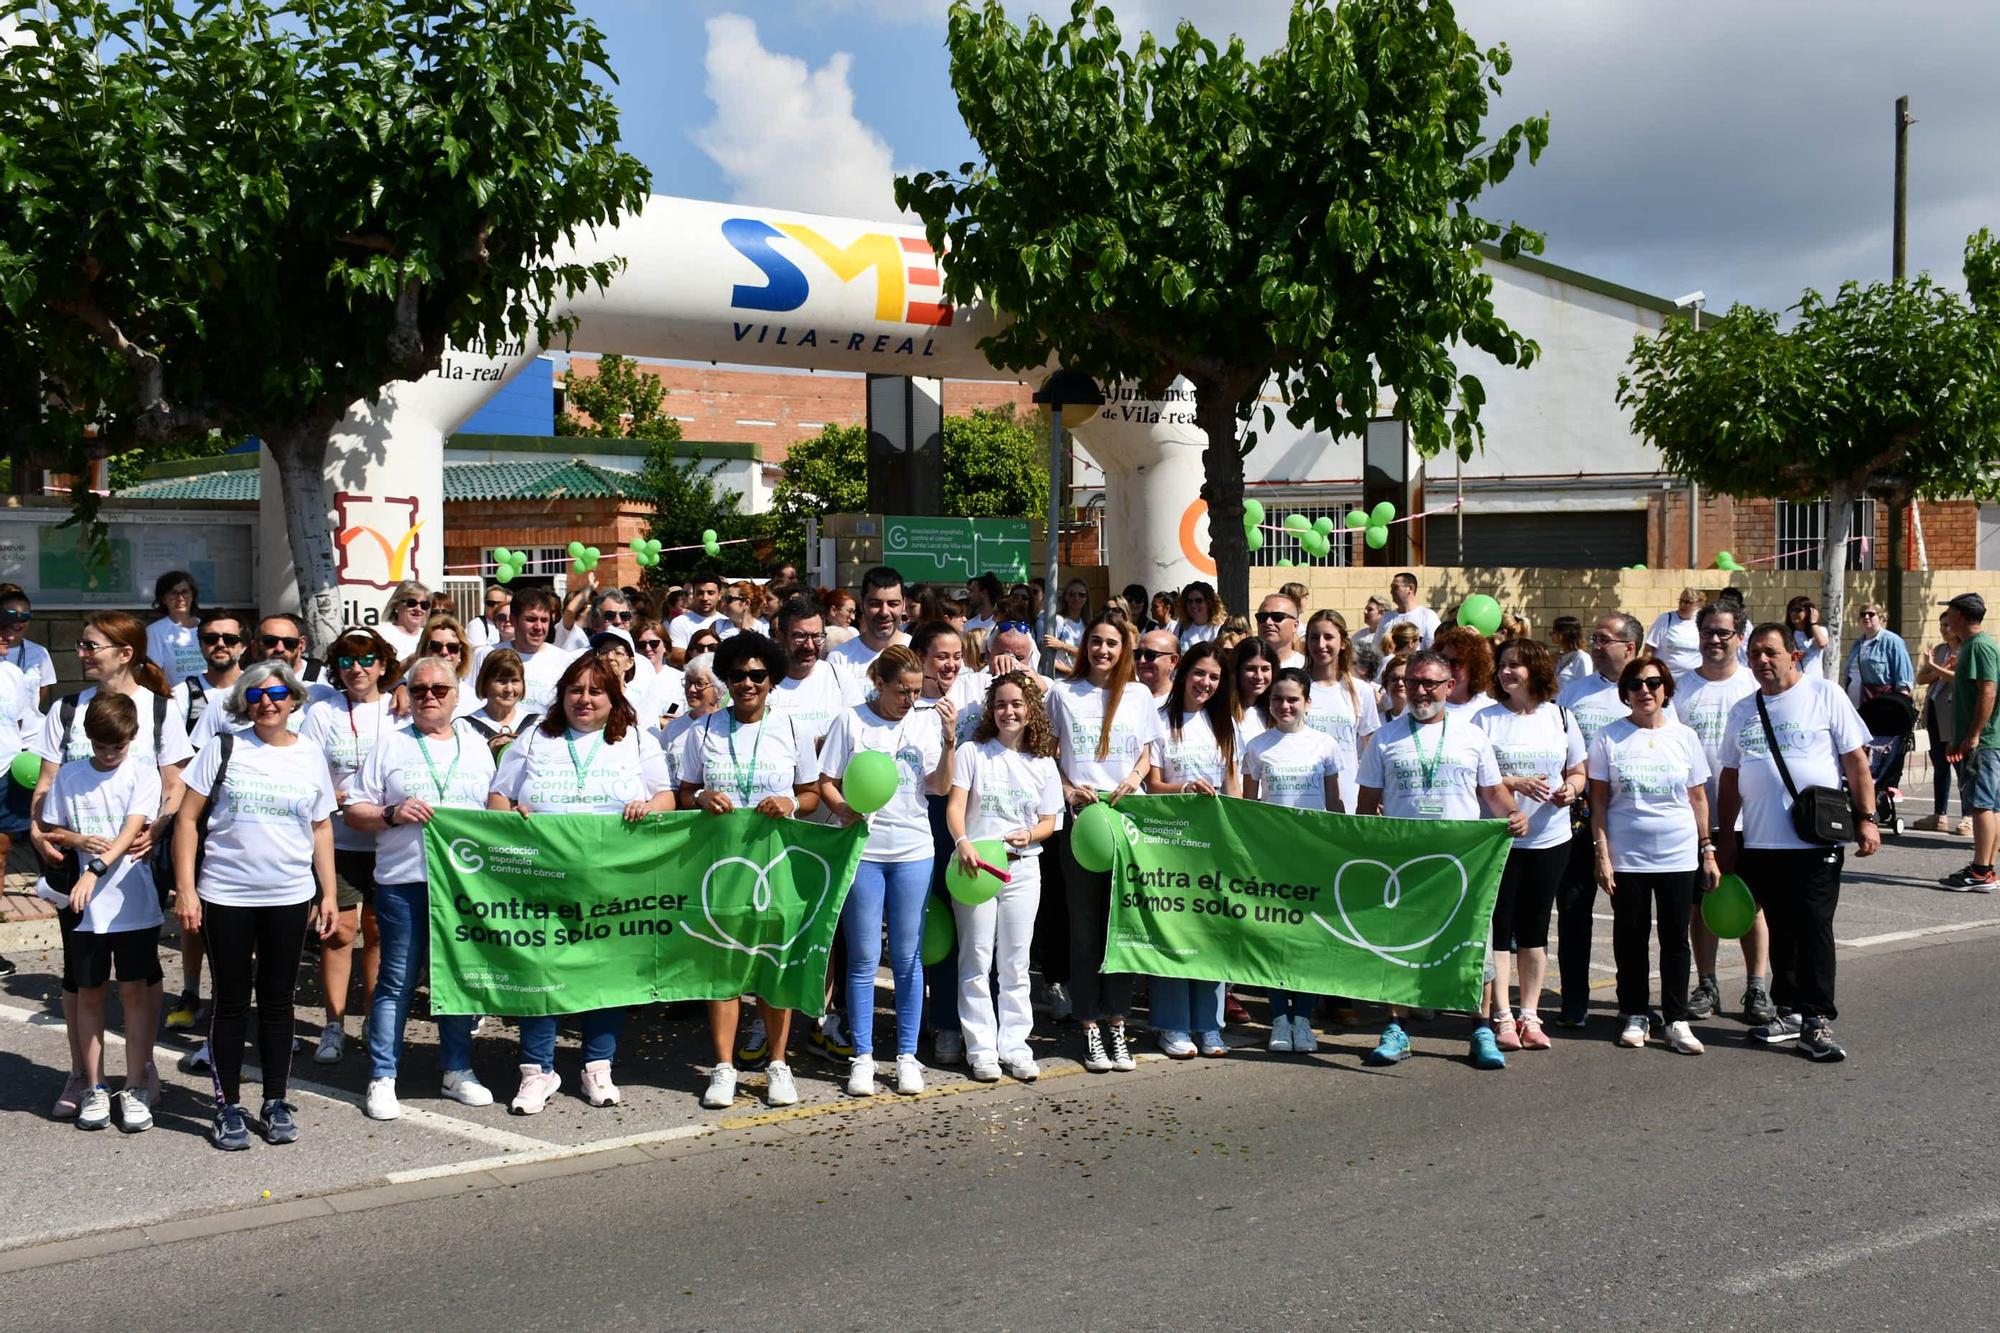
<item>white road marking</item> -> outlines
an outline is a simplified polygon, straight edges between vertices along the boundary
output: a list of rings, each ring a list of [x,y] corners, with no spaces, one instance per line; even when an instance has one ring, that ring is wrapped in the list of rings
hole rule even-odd
[[[2000,1204],[1991,1204],[1948,1217],[1912,1224],[1867,1238],[1822,1249],[1808,1258],[1741,1275],[1724,1283],[1724,1289],[1739,1295],[1749,1295],[1769,1286],[1821,1276],[1875,1256],[1928,1243],[1954,1234],[2000,1223]]]
[[[389,1184],[401,1184],[611,1151],[616,1149],[704,1136],[715,1131],[716,1126],[697,1123],[574,1145],[548,1145],[529,1151],[502,1156],[392,1172],[383,1177]]]
[[[1951,923],[1891,932],[1848,940],[1837,940],[1838,946],[1848,948],[1864,948],[1919,938],[1957,933],[2000,925],[2000,921],[1984,920],[1980,921]]]

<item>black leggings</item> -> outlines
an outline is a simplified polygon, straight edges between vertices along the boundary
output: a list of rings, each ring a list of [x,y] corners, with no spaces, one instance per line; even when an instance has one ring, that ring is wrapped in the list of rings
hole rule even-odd
[[[1079,1021],[1116,1020],[1122,1022],[1132,1005],[1133,975],[1101,972],[1106,946],[1112,878],[1110,872],[1093,872],[1080,867],[1074,859],[1068,828],[1058,834],[1058,849],[1064,877],[1070,944],[1070,982],[1074,1017]]]
[[[291,905],[244,907],[202,902],[202,932],[214,986],[209,1042],[216,1095],[221,1103],[239,1103],[248,1009],[254,981],[258,1013],[258,1042],[265,1100],[283,1100],[287,1089],[294,1031],[294,994],[305,934],[314,907],[311,898]]]
[[[1567,870],[1571,848],[1568,843],[1540,849],[1511,848],[1503,872],[1493,920],[1493,949],[1498,952],[1516,952],[1526,949],[1547,949],[1550,919],[1558,885]]]
[[[1593,911],[1598,890],[1595,879],[1593,841],[1587,828],[1574,833],[1568,845],[1568,863],[1558,886],[1558,961],[1562,1009],[1567,1012],[1582,1013],[1590,1007],[1590,960],[1593,942]]]
[[[1688,1019],[1687,1003],[1691,963],[1690,912],[1699,872],[1617,872],[1615,877],[1616,890],[1610,895],[1614,913],[1613,936],[1619,1012],[1625,1015],[1648,1013],[1650,1006],[1650,944],[1655,906],[1660,949],[1661,1011],[1666,1023]]]

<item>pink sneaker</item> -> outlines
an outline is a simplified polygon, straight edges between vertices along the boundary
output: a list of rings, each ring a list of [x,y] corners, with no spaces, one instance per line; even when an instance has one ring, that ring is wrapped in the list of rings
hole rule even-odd
[[[519,1067],[521,1076],[519,1088],[510,1106],[511,1113],[519,1115],[531,1115],[540,1113],[561,1086],[560,1076],[552,1071],[543,1071],[538,1065],[524,1064]]]
[[[1494,1025],[1497,1047],[1503,1052],[1510,1052],[1522,1049],[1522,1043],[1515,1020],[1509,1016],[1501,1016],[1494,1020]]]
[[[78,1118],[87,1086],[81,1074],[75,1071],[70,1071],[63,1089],[52,1109],[51,1116],[57,1120],[74,1120]]]
[[[1527,1050],[1549,1050],[1552,1045],[1550,1038],[1545,1034],[1539,1015],[1527,1014],[1522,1016],[1519,1026],[1519,1039],[1521,1048]]]
[[[585,1100],[594,1107],[604,1107],[619,1104],[622,1100],[622,1094],[612,1081],[610,1060],[586,1062],[582,1075],[582,1090]]]

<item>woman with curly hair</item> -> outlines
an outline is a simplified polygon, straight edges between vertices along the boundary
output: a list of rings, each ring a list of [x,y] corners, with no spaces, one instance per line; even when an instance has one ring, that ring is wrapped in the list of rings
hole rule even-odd
[[[1486,637],[1471,627],[1461,625],[1439,631],[1433,641],[1432,650],[1440,655],[1451,668],[1453,679],[1447,705],[1448,711],[1468,722],[1479,713],[1496,704],[1491,692],[1494,674],[1493,648]]]
[[[1197,580],[1186,585],[1182,591],[1179,604],[1180,619],[1177,633],[1183,653],[1192,643],[1214,640],[1227,620],[1227,610],[1210,582]]]

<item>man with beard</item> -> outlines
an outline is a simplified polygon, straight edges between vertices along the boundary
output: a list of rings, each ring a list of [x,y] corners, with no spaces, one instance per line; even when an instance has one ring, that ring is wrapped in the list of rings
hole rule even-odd
[[[859,634],[831,651],[828,658],[849,678],[857,681],[865,679],[867,669],[881,652],[893,643],[907,644],[910,638],[902,629],[905,607],[905,591],[902,576],[889,567],[879,566],[866,571],[859,594],[860,611]]]

